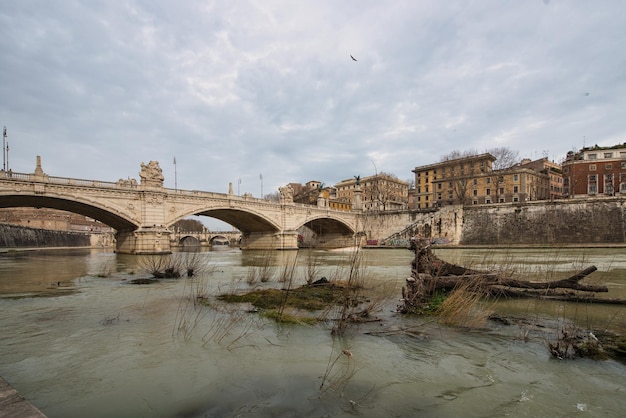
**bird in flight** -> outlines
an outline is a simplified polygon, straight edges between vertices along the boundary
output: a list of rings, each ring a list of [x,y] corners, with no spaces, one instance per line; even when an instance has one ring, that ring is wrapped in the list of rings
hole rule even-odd
[[[351,57],[353,61],[357,61],[357,59],[355,59],[351,54],[350,57]]]

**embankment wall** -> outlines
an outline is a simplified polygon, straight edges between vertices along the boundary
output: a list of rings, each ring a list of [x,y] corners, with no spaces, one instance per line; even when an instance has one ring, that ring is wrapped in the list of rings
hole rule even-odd
[[[600,198],[582,200],[574,199],[560,200],[552,202],[531,202],[523,204],[510,204],[471,206],[464,207],[462,233],[459,243],[465,245],[501,245],[536,244],[626,244],[626,198]]]
[[[48,247],[87,247],[91,246],[91,239],[90,234],[75,232],[50,230],[15,226],[13,225],[0,224],[0,248]]]

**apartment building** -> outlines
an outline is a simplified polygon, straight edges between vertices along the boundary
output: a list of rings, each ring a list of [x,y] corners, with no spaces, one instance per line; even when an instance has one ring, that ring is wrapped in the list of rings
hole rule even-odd
[[[568,197],[601,196],[626,195],[626,143],[614,146],[606,147],[595,146],[582,148],[577,152],[569,152],[563,164],[564,188],[563,194]]]
[[[492,171],[492,165],[496,158],[488,153],[478,155],[447,160],[437,163],[416,167],[412,171],[415,175],[415,186],[413,200],[414,209],[422,209],[440,206],[444,204],[469,204],[469,186],[474,184],[473,179]]]
[[[361,194],[362,210],[399,210],[408,208],[408,194],[409,186],[408,182],[399,179],[391,175],[382,173],[377,175],[361,178],[355,178],[343,180],[335,185],[337,196],[337,203],[344,203],[355,204],[355,193],[357,186]]]
[[[550,199],[550,173],[538,162],[525,161],[507,169],[493,170],[493,163],[496,159],[492,154],[485,153],[477,155],[448,160],[438,163],[414,168],[416,187],[412,201],[415,209],[421,209],[451,205],[487,204]],[[542,167],[539,171],[533,167]],[[558,178],[554,182],[558,184]]]
[[[549,175],[549,190],[540,192],[541,196],[549,195],[549,199],[551,200],[563,198],[563,186],[564,182],[562,166],[560,164],[547,160],[549,159],[546,157],[533,161],[529,159],[523,159],[520,164],[520,168],[528,168],[534,171],[541,172]]]

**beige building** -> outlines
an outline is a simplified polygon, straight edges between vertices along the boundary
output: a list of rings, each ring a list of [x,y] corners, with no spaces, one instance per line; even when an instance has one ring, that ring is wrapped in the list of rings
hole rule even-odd
[[[413,209],[421,209],[451,205],[487,204],[550,199],[550,175],[543,170],[537,171],[519,164],[507,169],[497,170],[492,169],[495,157],[488,153],[473,156],[453,159],[434,164],[414,168],[416,186],[413,198]]]
[[[474,179],[481,175],[485,175],[492,171],[492,165],[496,158],[488,153],[478,155],[448,160],[438,163],[416,167],[412,171],[415,175],[415,190],[413,200],[413,208],[418,209],[437,207],[443,204],[469,204],[470,185],[477,187],[478,183],[474,184]]]
[[[39,229],[57,230],[64,231],[99,232],[113,232],[114,230],[106,225],[89,217],[69,212],[54,209],[44,208],[5,208],[0,210],[0,223],[15,225]]]
[[[546,157],[533,161],[529,159],[523,159],[520,164],[520,168],[527,168],[531,170],[548,174],[549,178],[549,190],[541,193],[542,196],[548,195],[550,200],[563,198],[564,194],[564,182],[563,171],[561,165],[548,160],[549,158]]]
[[[383,173],[377,175],[361,178],[356,178],[343,180],[335,185],[337,196],[337,204],[346,204],[355,205],[355,191],[360,189],[362,206],[363,210],[378,210],[385,211],[406,209],[408,206],[408,196],[409,184],[391,175]]]

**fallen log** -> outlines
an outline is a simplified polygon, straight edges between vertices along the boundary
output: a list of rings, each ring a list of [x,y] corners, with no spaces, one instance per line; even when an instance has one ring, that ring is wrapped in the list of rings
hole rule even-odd
[[[534,282],[503,278],[498,281],[498,284],[505,286],[511,287],[535,289],[547,289],[564,288],[590,292],[608,292],[608,288],[606,286],[586,285],[578,283],[583,278],[597,270],[596,266],[591,266],[568,278],[560,280],[547,282]]]
[[[533,298],[545,300],[556,300],[576,302],[614,304],[626,304],[626,300],[609,298],[598,298],[588,294],[609,292],[607,286],[578,283],[584,278],[597,270],[596,266],[590,266],[565,279],[543,282],[536,282],[513,279],[508,277],[501,277],[495,273],[473,270],[451,264],[437,258],[432,252],[428,242],[416,240],[411,240],[411,250],[415,253],[415,257],[411,264],[411,277],[406,279],[406,284],[402,289],[402,305],[397,306],[400,312],[407,312],[414,311],[421,306],[428,304],[432,297],[441,292],[451,292],[462,286],[469,288],[473,292],[479,292],[487,296],[492,296],[518,298]],[[586,296],[579,292],[587,292]]]

